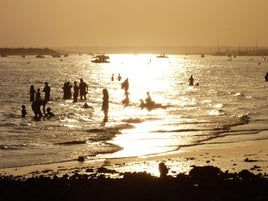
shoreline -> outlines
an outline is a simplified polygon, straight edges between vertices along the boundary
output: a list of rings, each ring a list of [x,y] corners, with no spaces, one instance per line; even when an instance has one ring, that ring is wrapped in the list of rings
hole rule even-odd
[[[83,162],[75,161],[49,164],[28,166],[22,167],[4,168],[0,169],[0,175],[9,176],[15,176],[29,178],[39,176],[45,176],[52,177],[56,175],[61,176],[65,174],[72,174],[77,173],[86,174],[90,174],[97,172],[98,168],[104,167],[118,174],[110,174],[111,177],[117,177],[120,173],[133,172],[146,172],[154,176],[159,176],[158,164],[163,161],[169,169],[168,175],[173,176],[182,173],[188,174],[193,166],[214,166],[219,168],[223,171],[234,172],[238,172],[245,169],[250,171],[255,174],[268,174],[268,139],[262,139],[264,140],[252,141],[248,141],[236,143],[220,144],[212,144],[200,145],[192,147],[184,147],[175,152],[159,155],[130,158],[116,158],[106,159],[86,160]],[[268,133],[268,131],[261,131],[265,133]]]

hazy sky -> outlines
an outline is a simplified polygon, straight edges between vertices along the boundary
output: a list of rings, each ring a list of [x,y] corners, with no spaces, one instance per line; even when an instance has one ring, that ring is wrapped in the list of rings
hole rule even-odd
[[[42,47],[65,46],[176,46],[189,45],[216,46],[218,40],[220,45],[245,46],[252,46],[258,41],[258,46],[268,46],[268,0],[0,0],[0,47]]]

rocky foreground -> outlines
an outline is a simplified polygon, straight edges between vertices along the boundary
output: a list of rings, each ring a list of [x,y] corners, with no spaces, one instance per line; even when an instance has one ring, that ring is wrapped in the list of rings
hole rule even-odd
[[[247,170],[244,170],[238,173],[230,173],[221,171],[219,168],[211,166],[205,166],[203,167],[193,167],[189,174],[179,174],[175,177],[167,176],[165,170],[160,169],[161,177],[154,177],[147,173],[122,173],[120,178],[115,178],[110,177],[117,172],[101,167],[95,172],[88,174],[78,174],[50,177],[43,176],[28,178],[9,176],[4,175],[0,176],[0,200],[25,200],[29,201],[34,200],[115,200],[119,201],[124,200],[132,201],[133,200],[173,200],[199,201],[207,201],[211,200],[220,201],[226,200],[231,201],[236,201],[240,200],[247,201],[268,200],[268,182],[267,175],[260,174],[256,175]]]

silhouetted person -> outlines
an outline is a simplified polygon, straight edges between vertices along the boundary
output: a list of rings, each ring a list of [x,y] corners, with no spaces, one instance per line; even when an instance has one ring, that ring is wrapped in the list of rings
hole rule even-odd
[[[73,102],[77,102],[78,100],[79,90],[79,86],[78,86],[76,81],[74,81],[74,91],[73,98]]]
[[[109,96],[108,91],[107,89],[103,89],[103,97],[102,110],[104,113],[104,117],[103,121],[106,122],[108,121],[108,117],[109,101]]]
[[[68,81],[69,82],[65,82],[63,86],[63,99],[71,99],[72,95],[71,89],[72,87],[71,83]]]
[[[112,74],[111,79],[111,81],[114,81],[114,74]]]
[[[265,81],[268,81],[268,71],[265,76]]]
[[[191,75],[188,81],[189,81],[189,85],[192,86],[194,85],[194,79],[192,75]]]
[[[35,116],[34,115],[34,119],[39,120],[41,120],[39,119],[43,116],[41,110],[41,105],[42,107],[43,112],[44,116],[46,114],[45,107],[47,103],[47,101],[45,100],[40,99],[33,101],[31,106]]]
[[[81,101],[82,99],[86,100],[87,99],[86,96],[88,92],[88,85],[82,80],[84,79],[80,79],[79,89],[80,91],[80,97]]]
[[[147,92],[147,98],[145,99],[145,103],[148,105],[152,104],[153,102],[149,92]]]
[[[121,84],[121,88],[125,90],[125,94],[124,92],[125,96],[125,98],[122,102],[126,107],[129,103],[129,91],[128,93],[129,85],[128,78],[126,78],[124,82]]]
[[[52,111],[51,113],[51,109],[49,106],[47,109],[47,114],[46,112],[45,117],[49,118],[48,119],[55,116],[55,115]]]
[[[51,89],[49,85],[48,86],[48,82],[45,82],[45,86],[43,90],[44,93],[45,91],[45,100],[48,101],[50,100],[50,91]]]
[[[27,114],[25,105],[22,105],[21,108],[22,108],[21,111],[21,117],[23,117],[23,119],[26,115]]]
[[[33,102],[35,99],[36,90],[35,89],[33,84],[32,86],[31,84],[29,93],[30,95],[30,102]]]
[[[163,162],[159,163],[159,166],[160,178],[166,177],[169,170],[165,164],[166,163]]]
[[[126,79],[125,80],[121,85],[121,88],[125,90],[127,92],[129,88],[129,85],[128,78]]]
[[[139,107],[141,107],[141,109],[145,108],[146,106],[144,101],[142,100],[144,99],[140,99],[140,103]]]
[[[129,93],[127,90],[125,93],[125,98],[122,102],[126,107],[129,103]]]
[[[38,100],[42,98],[41,97],[40,88],[38,88],[36,92],[36,99],[34,100]]]
[[[147,97],[144,102],[141,98],[140,101],[140,105],[138,106],[142,108],[141,109],[145,108],[149,111],[151,111],[153,109],[160,108],[164,109],[168,107],[166,106],[161,105],[163,104],[156,103],[153,101],[151,97],[149,92],[147,92]]]
[[[122,78],[119,72],[117,79],[119,81],[121,81]]]

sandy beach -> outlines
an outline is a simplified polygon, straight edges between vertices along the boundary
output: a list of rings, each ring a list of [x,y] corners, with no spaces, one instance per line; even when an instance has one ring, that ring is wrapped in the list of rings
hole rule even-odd
[[[268,195],[267,190],[268,186],[267,171],[268,152],[267,147],[268,140],[261,140],[253,142],[249,141],[224,145],[214,144],[203,146],[201,145],[194,148],[184,148],[175,153],[158,156],[154,156],[138,158],[125,158],[94,161],[73,162],[33,166],[1,169],[0,174],[0,200],[69,200],[136,200],[182,200],[186,201],[203,200],[209,200],[228,201],[232,200],[263,201],[268,200]],[[165,173],[159,176],[159,162],[164,162],[169,170],[167,175]]]
[[[28,178],[42,175],[45,176],[55,176],[53,175],[61,176],[65,174],[81,173],[82,174],[91,174],[101,167],[105,167],[106,169],[113,170],[112,172],[118,172],[115,174],[110,174],[111,177],[117,177],[119,173],[132,172],[146,172],[154,176],[159,176],[158,164],[163,161],[169,169],[168,175],[175,176],[180,173],[188,174],[193,166],[214,166],[219,168],[223,171],[234,172],[238,172],[245,169],[250,171],[255,174],[263,173],[262,174],[268,173],[268,140],[261,140],[257,141],[248,141],[236,143],[201,145],[193,147],[185,147],[176,152],[162,155],[133,158],[128,158],[110,159],[91,161],[86,160],[82,162],[77,161],[61,163],[50,164],[22,167],[0,169],[0,175],[5,175],[20,176]],[[263,133],[268,131],[263,131]]]

